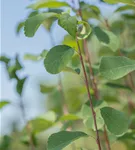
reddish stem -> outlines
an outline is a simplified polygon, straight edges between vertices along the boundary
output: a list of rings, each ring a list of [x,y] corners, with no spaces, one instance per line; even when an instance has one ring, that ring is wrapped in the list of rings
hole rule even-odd
[[[86,71],[85,68],[83,59],[80,47],[77,37],[76,40],[79,52],[80,58],[81,63],[84,75],[85,79],[86,88],[87,90],[88,96],[90,103],[90,107],[92,112],[94,123],[95,128],[96,132],[96,139],[98,147],[99,150],[101,150],[101,147],[99,135],[97,127],[96,114],[93,107],[91,96],[89,88],[89,84]]]

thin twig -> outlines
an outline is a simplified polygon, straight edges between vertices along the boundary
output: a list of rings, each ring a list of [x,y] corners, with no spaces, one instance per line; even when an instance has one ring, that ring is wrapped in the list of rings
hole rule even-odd
[[[23,117],[24,124],[26,124],[26,129],[29,136],[30,150],[35,150],[35,148],[32,137],[31,130],[29,123],[27,123],[26,115],[25,112],[24,105],[22,99],[20,99],[20,106],[22,114],[22,119]]]
[[[91,63],[91,58],[89,53],[88,46],[86,39],[83,40],[84,44],[85,56],[88,62],[90,74],[90,79],[92,82],[92,89],[94,90],[94,94],[96,99],[99,100],[99,94],[96,82],[93,71]],[[110,144],[106,130],[106,128],[104,125],[104,134],[106,143],[108,150],[111,150],[110,145]],[[78,12],[82,20],[83,20],[83,17],[82,12],[80,6],[80,0],[78,0],[79,5],[79,9]]]
[[[99,133],[97,127],[96,114],[94,110],[94,108],[92,102],[91,96],[89,88],[89,84],[86,71],[85,68],[83,59],[82,55],[81,50],[78,39],[76,37],[76,40],[77,44],[80,57],[80,59],[83,71],[85,79],[86,88],[87,90],[88,96],[90,103],[90,107],[91,109],[94,122],[94,124],[96,132],[96,140],[98,147],[99,150],[101,150],[101,147]]]

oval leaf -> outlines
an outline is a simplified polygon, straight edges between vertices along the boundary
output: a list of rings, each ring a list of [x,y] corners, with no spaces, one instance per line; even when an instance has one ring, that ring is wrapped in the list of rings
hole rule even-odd
[[[48,150],[60,150],[67,146],[68,145],[72,142],[82,137],[86,137],[89,136],[85,133],[77,131],[75,132],[64,131],[60,131],[60,132],[52,134],[49,138],[48,141]]]
[[[58,17],[58,14],[56,13],[51,12],[49,13],[41,13],[27,19],[25,22],[24,28],[25,34],[27,37],[32,37],[36,34],[35,33],[39,27],[43,22],[44,20],[52,17]]]
[[[100,74],[106,78],[111,80],[115,80],[123,77],[129,73],[135,70],[135,60],[132,60],[123,56],[109,56],[111,57],[107,56],[109,57],[102,57],[100,67]]]
[[[114,109],[110,107],[105,107],[101,109],[101,114],[107,127],[110,132],[116,135],[120,135],[124,133],[128,130],[129,121],[127,116],[124,113]]]
[[[68,46],[64,45],[60,45],[53,47],[48,53],[46,56],[46,59],[44,61],[44,65],[47,71],[52,74],[56,74],[62,71],[66,66],[69,61],[72,57],[74,53],[74,49]]]
[[[76,36],[77,28],[77,21],[76,16],[71,16],[67,13],[65,13],[61,15],[58,21],[58,24],[68,32],[71,36],[75,37]]]

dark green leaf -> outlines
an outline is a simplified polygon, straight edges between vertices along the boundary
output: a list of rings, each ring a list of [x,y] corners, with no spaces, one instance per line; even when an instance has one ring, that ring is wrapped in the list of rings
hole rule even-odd
[[[64,45],[60,45],[53,47],[47,54],[46,59],[45,57],[44,64],[46,69],[49,73],[56,74],[62,71],[66,66],[69,61],[72,57],[74,53],[74,49],[68,46]]]
[[[88,135],[82,132],[77,131],[75,132],[64,131],[60,131],[60,132],[52,134],[49,138],[48,141],[48,150],[61,150],[72,142],[82,137],[87,137]]]
[[[100,28],[99,27],[95,27],[94,30],[94,32],[98,39],[100,41],[107,44],[110,42],[109,36]]]
[[[8,57],[4,56],[0,56],[0,61],[5,63],[8,64],[10,60]]]
[[[114,134],[117,135],[121,135],[127,131],[128,130],[129,122],[128,115],[127,117],[124,113],[114,109],[110,107],[103,107],[105,108],[101,108],[101,114],[109,131]]]
[[[126,86],[121,84],[113,83],[109,83],[109,82],[104,85],[108,86],[112,88],[119,89],[125,89],[130,90],[132,89],[128,86]]]
[[[77,21],[76,16],[71,16],[67,13],[63,13],[65,14],[60,15],[58,22],[58,24],[68,32],[71,36],[75,37],[76,36],[77,28]]]
[[[28,77],[26,77],[22,79],[18,79],[17,81],[16,90],[20,96],[22,95],[24,84],[27,78]]]

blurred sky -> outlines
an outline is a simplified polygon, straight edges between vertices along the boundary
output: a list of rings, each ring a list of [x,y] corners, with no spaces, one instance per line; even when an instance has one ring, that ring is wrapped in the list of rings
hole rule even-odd
[[[23,61],[23,55],[26,53],[31,53],[36,54],[40,53],[43,49],[49,49],[51,46],[51,44],[48,33],[42,28],[39,29],[34,38],[28,38],[24,36],[23,31],[22,32],[18,37],[15,32],[17,23],[24,20],[28,14],[29,11],[25,9],[27,5],[31,2],[27,0],[2,0],[1,5],[1,33],[2,37],[1,42],[1,53],[2,55],[6,55],[10,57],[14,57],[16,53],[18,53],[21,59],[24,66],[24,69],[22,73],[20,73],[20,76],[26,75],[30,76],[29,77],[25,85],[25,90],[23,96],[23,100],[26,106],[27,117],[30,118],[38,115],[44,112],[44,95],[39,94],[39,82],[45,79],[48,80],[48,78],[52,79],[52,76],[47,73],[44,68],[41,62],[36,63],[38,62]],[[14,103],[18,103],[19,99],[19,97],[15,91],[15,84],[16,84],[14,80],[9,80],[4,64],[0,63],[1,88],[0,93],[0,99],[3,100],[8,100],[13,102]],[[20,118],[21,114],[19,108],[15,106],[10,105],[1,110],[0,114],[1,112],[0,119],[3,121],[0,125],[1,133],[8,133],[10,129],[9,127],[12,122],[12,120],[16,120]]]
[[[23,31],[22,32],[19,36],[17,36],[15,30],[16,30],[16,26],[19,21],[22,21],[27,17],[29,10],[26,9],[26,6],[32,2],[28,0],[2,0],[1,3],[1,22],[0,26],[1,30],[1,37],[2,35],[0,46],[1,44],[1,49],[0,51],[2,55],[6,55],[10,57],[14,57],[16,53],[18,53],[24,66],[24,69],[22,73],[20,73],[20,76],[28,75],[29,77],[25,85],[23,96],[23,100],[26,107],[27,119],[32,118],[40,114],[44,113],[45,109],[44,95],[40,94],[39,91],[39,82],[46,81],[50,81],[51,83],[54,81],[56,82],[57,77],[52,75],[50,75],[46,72],[42,63],[44,62],[36,62],[24,61],[22,56],[26,53],[31,53],[36,54],[40,53],[43,49],[48,49],[52,46],[51,43],[48,32],[46,31],[41,27],[38,30],[36,34],[33,38],[28,38],[24,36]],[[15,81],[13,80],[9,80],[4,64],[0,63],[0,74],[1,78],[0,97],[1,100],[8,100],[14,103],[15,104],[19,102],[19,97],[15,91]],[[10,105],[1,110],[0,114],[1,112],[0,119],[3,121],[0,125],[1,133],[4,134],[9,133],[11,124],[13,120],[19,120],[19,125],[23,125],[21,119],[20,121],[21,114],[20,110],[17,106],[13,105]],[[66,33],[64,30],[60,29],[60,27],[56,25],[55,25],[53,29],[53,33],[54,39],[56,44],[59,44]],[[102,10],[106,10],[105,14],[110,8],[111,7],[107,6],[102,5]],[[94,3],[97,0],[93,0]],[[101,7],[101,4],[98,5]],[[112,12],[113,10],[111,6]]]

